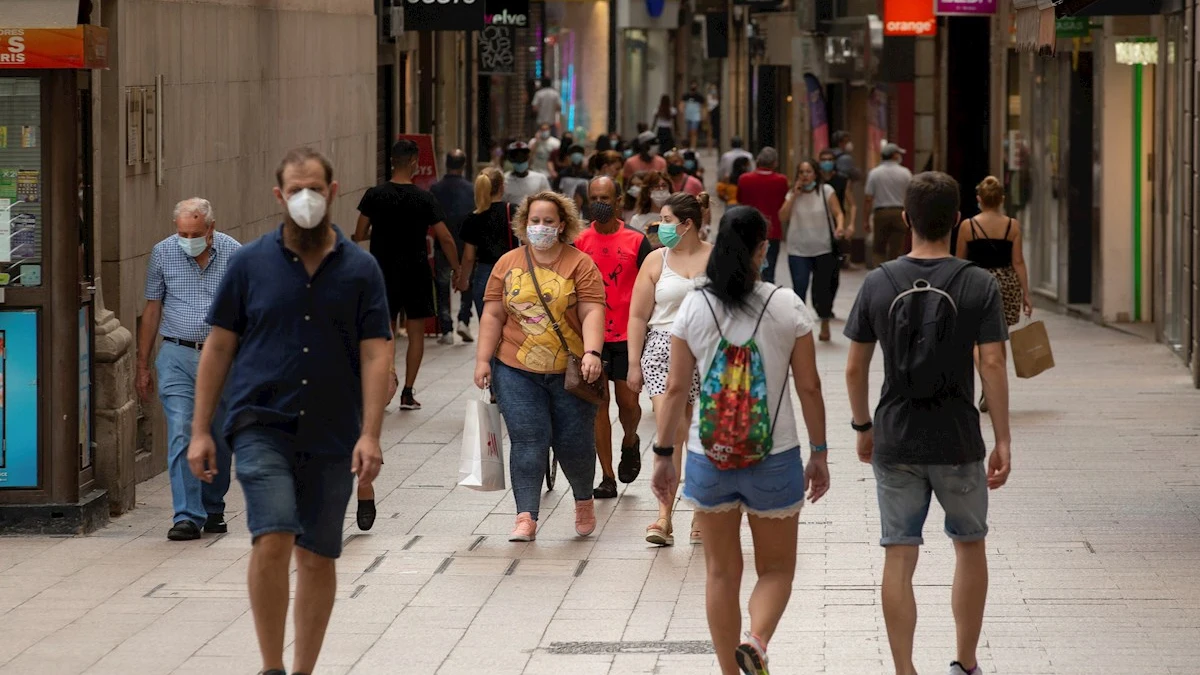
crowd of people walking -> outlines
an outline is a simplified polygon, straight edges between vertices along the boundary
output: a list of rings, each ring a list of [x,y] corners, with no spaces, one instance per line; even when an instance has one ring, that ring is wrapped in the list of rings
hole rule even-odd
[[[350,238],[331,222],[329,207],[339,193],[330,162],[311,148],[290,152],[279,165],[274,196],[283,214],[280,228],[244,246],[216,230],[213,206],[200,198],[179,202],[174,233],[153,250],[145,288],[152,321],[143,321],[136,384],[145,399],[154,388],[149,362],[157,334],[163,337],[156,363],[158,388],[168,420],[175,516],[168,538],[182,541],[225,530],[223,501],[235,460],[254,544],[249,573],[250,595],[265,674],[280,675],[289,592],[288,563],[297,561],[295,674],[313,672],[333,602],[343,519],[352,492],[358,494],[358,527],[372,529],[384,407],[398,393],[400,410],[414,411],[427,320],[434,319],[441,343],[474,342],[474,383],[497,403],[509,432],[508,470],[517,514],[509,540],[537,541],[543,479],[556,463],[571,486],[577,535],[589,537],[598,529],[595,500],[613,499],[643,474],[643,450],[651,448],[650,485],[660,504],[644,535],[649,545],[673,546],[679,497],[693,506],[687,542],[704,546],[708,624],[722,673],[767,674],[769,645],[792,593],[800,509],[836,492],[827,457],[827,405],[850,412],[858,459],[874,467],[884,550],[883,611],[898,675],[913,675],[912,646],[916,614],[912,580],[931,496],[939,498],[958,560],[952,599],[959,640],[952,675],[980,673],[975,655],[987,589],[987,492],[1005,485],[1011,465],[1005,345],[1008,327],[1032,311],[1018,223],[1002,214],[1003,187],[991,177],[977,187],[980,215],[963,220],[955,179],[935,172],[914,176],[898,162],[904,149],[886,144],[883,163],[861,180],[845,137],[786,176],[773,147],[752,154],[735,138],[713,177],[727,208],[711,234],[709,197],[696,153],[665,147],[663,130],[641,132],[629,145],[607,133],[592,152],[545,122],[534,139],[509,143],[502,166],[486,166],[471,179],[461,150],[445,156],[446,175],[427,192],[413,184],[417,146],[401,140],[392,148],[392,179],[366,192]],[[833,340],[833,309],[861,182],[879,267],[867,275],[846,320],[848,404],[826,402],[817,368],[818,343]],[[750,630],[741,636],[742,515],[749,521],[757,580],[749,601]],[[877,348],[884,353],[884,385],[877,409],[869,410],[869,371]],[[643,392],[653,407],[655,438],[640,438]],[[979,410],[990,410],[995,443],[987,456]],[[791,287],[774,284],[776,264],[785,253]],[[396,367],[397,338],[407,337],[402,378]],[[441,254],[431,268],[425,241],[431,232]],[[975,363],[984,386],[975,406]],[[458,315],[451,314],[452,293],[462,294]]]

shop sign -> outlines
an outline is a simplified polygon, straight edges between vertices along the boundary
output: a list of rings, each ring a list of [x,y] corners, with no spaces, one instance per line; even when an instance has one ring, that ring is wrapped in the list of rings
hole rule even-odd
[[[530,26],[529,0],[487,0],[484,20],[485,26],[478,36],[478,69],[481,74],[495,74],[504,75],[515,74],[516,30]]]
[[[992,15],[996,13],[997,0],[936,0],[935,13],[939,15],[976,16]]]
[[[36,488],[38,484],[38,327],[38,313],[34,310],[0,311],[0,488]]]
[[[1081,38],[1089,36],[1091,31],[1090,18],[1084,17],[1064,17],[1055,19],[1055,30],[1057,38]]]
[[[90,25],[81,25],[70,28],[0,28],[0,68],[43,69],[102,69],[108,67],[108,33],[106,28]]]
[[[893,36],[926,37],[936,35],[937,30],[936,17],[933,4],[928,0],[884,0],[884,36]]]
[[[414,142],[418,147],[418,166],[413,175],[413,183],[421,189],[428,190],[437,181],[437,171],[436,158],[434,153],[433,136],[429,134],[404,134],[396,136],[396,140],[408,140]]]
[[[485,0],[405,0],[403,23],[405,31],[477,31],[485,28]]]

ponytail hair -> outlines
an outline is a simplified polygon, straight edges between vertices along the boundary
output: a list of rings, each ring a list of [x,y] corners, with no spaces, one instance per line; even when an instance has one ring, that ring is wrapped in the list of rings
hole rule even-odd
[[[475,213],[480,214],[485,212],[489,209],[493,199],[503,188],[503,174],[497,167],[487,167],[480,172],[475,181],[474,189]]]
[[[744,306],[747,298],[753,291],[760,274],[754,262],[754,253],[766,238],[768,225],[766,219],[755,207],[737,206],[726,211],[720,221],[718,235],[706,269],[707,283],[704,287],[728,307],[737,308]]]

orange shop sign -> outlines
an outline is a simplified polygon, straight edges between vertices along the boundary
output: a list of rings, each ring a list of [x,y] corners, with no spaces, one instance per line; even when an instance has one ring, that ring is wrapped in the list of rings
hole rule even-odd
[[[102,69],[108,67],[108,32],[106,28],[92,25],[82,25],[71,28],[0,28],[0,69]]]
[[[884,0],[884,36],[932,36],[936,34],[937,28],[934,4],[931,0]]]

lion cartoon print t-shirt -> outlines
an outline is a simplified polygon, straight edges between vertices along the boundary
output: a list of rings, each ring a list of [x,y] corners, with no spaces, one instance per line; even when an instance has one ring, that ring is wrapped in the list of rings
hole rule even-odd
[[[547,317],[543,304],[538,298],[527,260],[524,247],[506,253],[495,263],[484,294],[485,302],[502,301],[507,315],[496,356],[509,367],[545,374],[566,372],[567,356],[551,324],[556,318],[571,351],[578,357],[584,353],[581,322],[576,309],[578,302],[605,303],[604,282],[596,265],[588,255],[567,245],[556,261],[548,265],[536,264],[537,282],[554,317]]]

